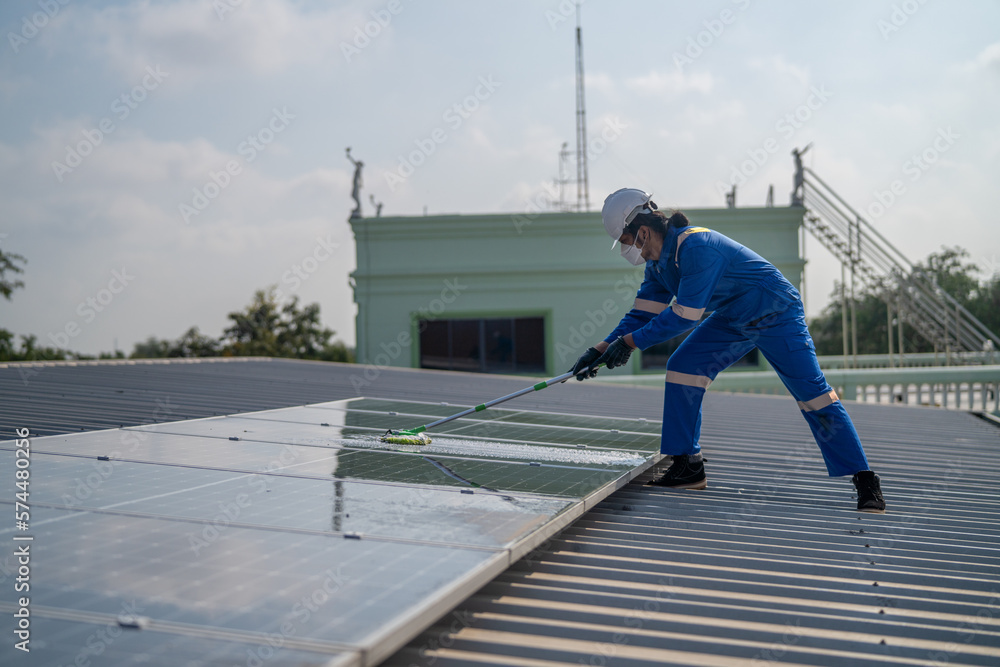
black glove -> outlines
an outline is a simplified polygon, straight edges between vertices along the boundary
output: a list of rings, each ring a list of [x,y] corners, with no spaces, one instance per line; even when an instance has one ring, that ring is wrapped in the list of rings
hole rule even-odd
[[[594,368],[588,373],[584,371],[596,365],[595,363],[602,353],[593,347],[589,347],[586,351],[577,361],[571,370],[576,375],[577,380],[581,381],[588,377],[591,378],[595,377],[598,369]]]
[[[604,353],[595,363],[602,363],[609,369],[625,365],[629,359],[632,349],[624,340],[620,335],[616,340],[611,343]]]

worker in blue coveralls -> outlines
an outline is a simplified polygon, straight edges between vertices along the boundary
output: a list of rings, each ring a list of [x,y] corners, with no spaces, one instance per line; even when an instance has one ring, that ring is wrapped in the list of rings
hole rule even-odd
[[[756,347],[761,351],[797,402],[820,448],[830,477],[851,475],[857,491],[859,511],[882,513],[886,510],[878,476],[871,471],[855,427],[833,388],[828,384],[818,364],[799,293],[774,266],[754,252],[716,231],[691,226],[681,211],[668,216],[659,211],[648,192],[626,187],[607,196],[602,211],[604,226],[615,244],[622,243],[621,256],[634,265],[645,265],[645,276],[631,309],[605,340],[588,349],[571,369],[579,380],[596,375],[599,364],[612,368],[624,365],[635,348],[645,349],[694,329],[667,361],[660,453],[673,457],[669,468],[650,484],[678,489],[706,489],[707,477],[699,443],[702,397],[718,373]]]

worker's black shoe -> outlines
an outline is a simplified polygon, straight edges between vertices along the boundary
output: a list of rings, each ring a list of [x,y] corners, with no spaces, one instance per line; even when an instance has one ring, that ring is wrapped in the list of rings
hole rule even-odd
[[[857,507],[858,511],[874,513],[884,513],[886,505],[881,492],[880,485],[880,479],[872,470],[858,472],[852,477],[852,481],[857,491],[858,498]]]
[[[707,479],[703,460],[691,461],[688,455],[673,456],[673,462],[661,477],[651,480],[646,484],[679,489],[703,489],[707,487]]]

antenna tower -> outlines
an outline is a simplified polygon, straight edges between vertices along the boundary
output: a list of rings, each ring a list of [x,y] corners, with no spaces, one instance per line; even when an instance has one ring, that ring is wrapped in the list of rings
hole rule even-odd
[[[577,179],[577,211],[589,211],[589,192],[587,162],[587,146],[586,129],[582,40],[582,32],[580,22],[580,7],[577,3],[576,10],[577,19],[576,34],[576,127]]]
[[[566,207],[565,195],[565,187],[569,180],[567,172],[569,159],[571,154],[568,148],[568,142],[563,142],[559,154],[558,175],[555,181],[558,191],[558,200],[556,204],[556,209],[560,211],[564,211],[571,210]]]

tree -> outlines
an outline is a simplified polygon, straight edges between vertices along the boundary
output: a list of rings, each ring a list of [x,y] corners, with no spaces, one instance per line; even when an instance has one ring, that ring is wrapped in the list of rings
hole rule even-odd
[[[9,301],[14,290],[25,287],[23,281],[19,280],[10,280],[4,275],[8,272],[18,274],[23,272],[23,268],[16,265],[19,262],[26,264],[27,262],[26,258],[21,255],[14,253],[5,253],[0,249],[0,294]]]
[[[878,354],[887,352],[887,306],[881,298],[869,292],[865,292],[855,298],[855,312],[858,334],[858,354]],[[834,291],[830,295],[831,301],[817,317],[810,322],[809,327],[818,355],[838,355],[843,353],[843,335],[840,283],[835,283]],[[904,337],[908,346],[917,344],[914,340],[915,333],[905,324]],[[848,301],[848,317],[850,326],[850,305]]]
[[[200,333],[198,327],[194,326],[182,335],[176,342],[169,344],[165,356],[170,357],[210,357],[219,356],[221,347],[220,341]]]
[[[320,324],[318,302],[299,308],[299,297],[294,296],[282,306],[278,304],[275,287],[271,287],[266,290],[257,290],[252,301],[246,310],[229,313],[229,318],[234,323],[222,334],[223,354],[233,356],[254,356],[291,357],[297,359],[319,359],[335,361],[349,361],[347,350],[342,343],[329,343],[334,332]]]
[[[20,349],[16,348],[14,342],[14,334],[8,330],[0,327],[0,361],[26,361],[80,359],[81,355],[57,348],[47,347],[36,347],[37,337],[33,335],[20,335],[21,341]],[[17,263],[27,264],[26,258],[19,254],[13,253],[5,253],[0,249],[0,295],[11,301],[14,290],[25,287],[23,281],[10,279],[6,276],[7,272],[16,274],[23,273],[23,269]]]
[[[976,289],[970,303],[967,307],[974,316],[978,319],[991,331],[995,333],[1000,332],[1000,272],[990,277]]]
[[[16,352],[14,342],[14,334],[8,330],[0,328],[0,361],[12,361]]]
[[[13,348],[13,335],[8,331],[0,329],[0,361],[42,361],[76,359],[83,359],[83,356],[59,348],[47,347],[36,347],[37,337],[33,335],[21,335],[21,346],[19,350]]]
[[[335,341],[326,346],[318,357],[319,360],[326,361],[348,363],[354,363],[354,357],[353,349],[348,348],[342,341]]]
[[[266,290],[256,290],[252,303],[244,311],[231,312],[228,316],[234,323],[223,332],[222,342],[225,346],[222,353],[226,356],[279,356],[278,329],[282,326],[280,309],[276,301],[275,290],[272,286]]]
[[[317,359],[329,344],[329,339],[333,336],[333,331],[320,325],[319,305],[315,303],[309,305],[300,310],[297,309],[298,297],[293,297],[291,301],[282,308],[283,322],[284,326],[278,335],[279,350],[296,358]]]
[[[33,335],[22,335],[20,349],[16,348],[14,342],[14,334],[8,330],[0,327],[0,361],[47,360],[73,358],[73,354],[61,349],[44,347],[36,348],[37,337]],[[15,290],[24,287],[24,281],[8,279],[7,273],[23,273],[23,269],[16,264],[20,263],[27,264],[26,258],[16,253],[5,253],[0,249],[0,295],[10,301]]]
[[[144,341],[135,344],[132,352],[129,358],[160,358],[167,357],[171,346],[170,341],[158,339],[151,335]]]
[[[985,324],[993,332],[1000,330],[1000,275],[991,277],[983,283],[978,279],[979,267],[967,261],[969,252],[959,247],[942,247],[942,252],[930,254],[925,261],[914,266],[914,273],[934,280],[940,287]],[[858,335],[858,354],[884,354],[888,352],[888,331],[887,306],[878,289],[866,286],[855,297],[855,311]],[[823,355],[838,355],[843,353],[841,286],[837,283],[830,297],[831,301],[818,316],[811,321],[809,327],[816,344],[817,353]],[[906,352],[934,352],[933,344],[925,339],[911,325],[903,323],[904,339]],[[888,288],[890,294],[895,292],[896,286],[891,284]],[[848,318],[850,318],[850,306],[848,302]],[[898,315],[893,307],[894,317]]]
[[[933,253],[927,257],[926,262],[915,265],[915,272],[923,273],[932,277],[941,288],[964,306],[968,308],[980,286],[980,281],[975,275],[979,273],[979,269],[974,263],[964,262],[969,256],[968,251],[957,246],[950,248],[943,246],[941,253]]]
[[[298,296],[294,296],[282,306],[277,303],[276,286],[264,290],[258,290],[249,306],[243,311],[231,312],[228,317],[233,324],[225,330],[220,342],[223,346],[221,352],[225,356],[269,356],[347,362],[352,360],[350,352],[342,342],[330,343],[333,331],[320,325],[320,306],[314,303],[300,308]]]

